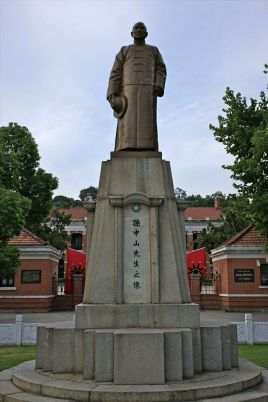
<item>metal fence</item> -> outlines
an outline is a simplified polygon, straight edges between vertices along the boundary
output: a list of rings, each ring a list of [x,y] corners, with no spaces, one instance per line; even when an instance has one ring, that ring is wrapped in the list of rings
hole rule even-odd
[[[200,282],[200,294],[203,295],[215,295],[219,293],[220,277],[217,273],[217,275],[213,274],[211,274],[205,277],[201,277]]]

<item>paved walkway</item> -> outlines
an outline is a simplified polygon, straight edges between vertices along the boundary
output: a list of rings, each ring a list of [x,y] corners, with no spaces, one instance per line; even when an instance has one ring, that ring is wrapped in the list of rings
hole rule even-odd
[[[62,312],[40,313],[27,313],[23,314],[23,318],[24,322],[41,323],[69,322],[72,322],[74,318],[74,312],[73,311],[69,312]],[[215,322],[224,323],[232,322],[243,321],[245,313],[238,313],[219,311],[201,311],[201,322],[206,323],[211,323]],[[15,322],[15,314],[5,313],[0,313],[0,323],[10,323]],[[253,317],[255,321],[268,321],[268,311],[266,312],[254,312]]]

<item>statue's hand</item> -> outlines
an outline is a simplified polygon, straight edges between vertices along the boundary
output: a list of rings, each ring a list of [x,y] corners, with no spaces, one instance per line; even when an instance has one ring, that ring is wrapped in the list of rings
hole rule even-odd
[[[157,86],[155,86],[154,89],[154,95],[160,97],[162,97],[164,93],[163,89],[161,87]]]
[[[112,94],[107,98],[114,112],[115,117],[120,118],[122,118],[127,108],[127,98],[123,95],[119,96],[121,95]]]
[[[109,96],[108,99],[109,102],[112,108],[113,109],[114,109],[116,105],[116,100],[115,102],[116,95],[113,94]]]

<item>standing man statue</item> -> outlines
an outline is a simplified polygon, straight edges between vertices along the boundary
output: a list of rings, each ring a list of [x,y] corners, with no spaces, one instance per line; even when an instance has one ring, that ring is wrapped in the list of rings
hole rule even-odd
[[[123,46],[117,55],[111,71],[107,93],[107,98],[111,105],[115,116],[118,120],[115,149],[116,151],[125,150],[149,150],[158,151],[157,124],[157,96],[162,97],[164,93],[165,82],[166,78],[166,68],[161,55],[157,47],[152,46],[145,44],[145,39],[148,35],[146,26],[142,22],[138,22],[133,27],[131,34],[134,39],[134,45]]]

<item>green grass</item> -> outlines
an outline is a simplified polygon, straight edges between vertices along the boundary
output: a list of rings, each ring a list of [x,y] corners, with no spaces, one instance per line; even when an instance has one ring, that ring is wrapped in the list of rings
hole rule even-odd
[[[36,355],[36,347],[34,346],[3,346],[1,347],[0,348],[0,371],[10,368],[28,360],[34,360]]]
[[[10,368],[28,360],[34,360],[36,356],[36,346],[4,346],[0,348],[0,371]],[[239,351],[240,357],[246,358],[259,366],[264,367],[268,369],[268,344],[257,344],[255,345],[239,345]]]
[[[253,345],[239,345],[239,353],[240,357],[242,357],[250,361],[251,361],[257,365],[268,369],[268,344],[257,344]]]

